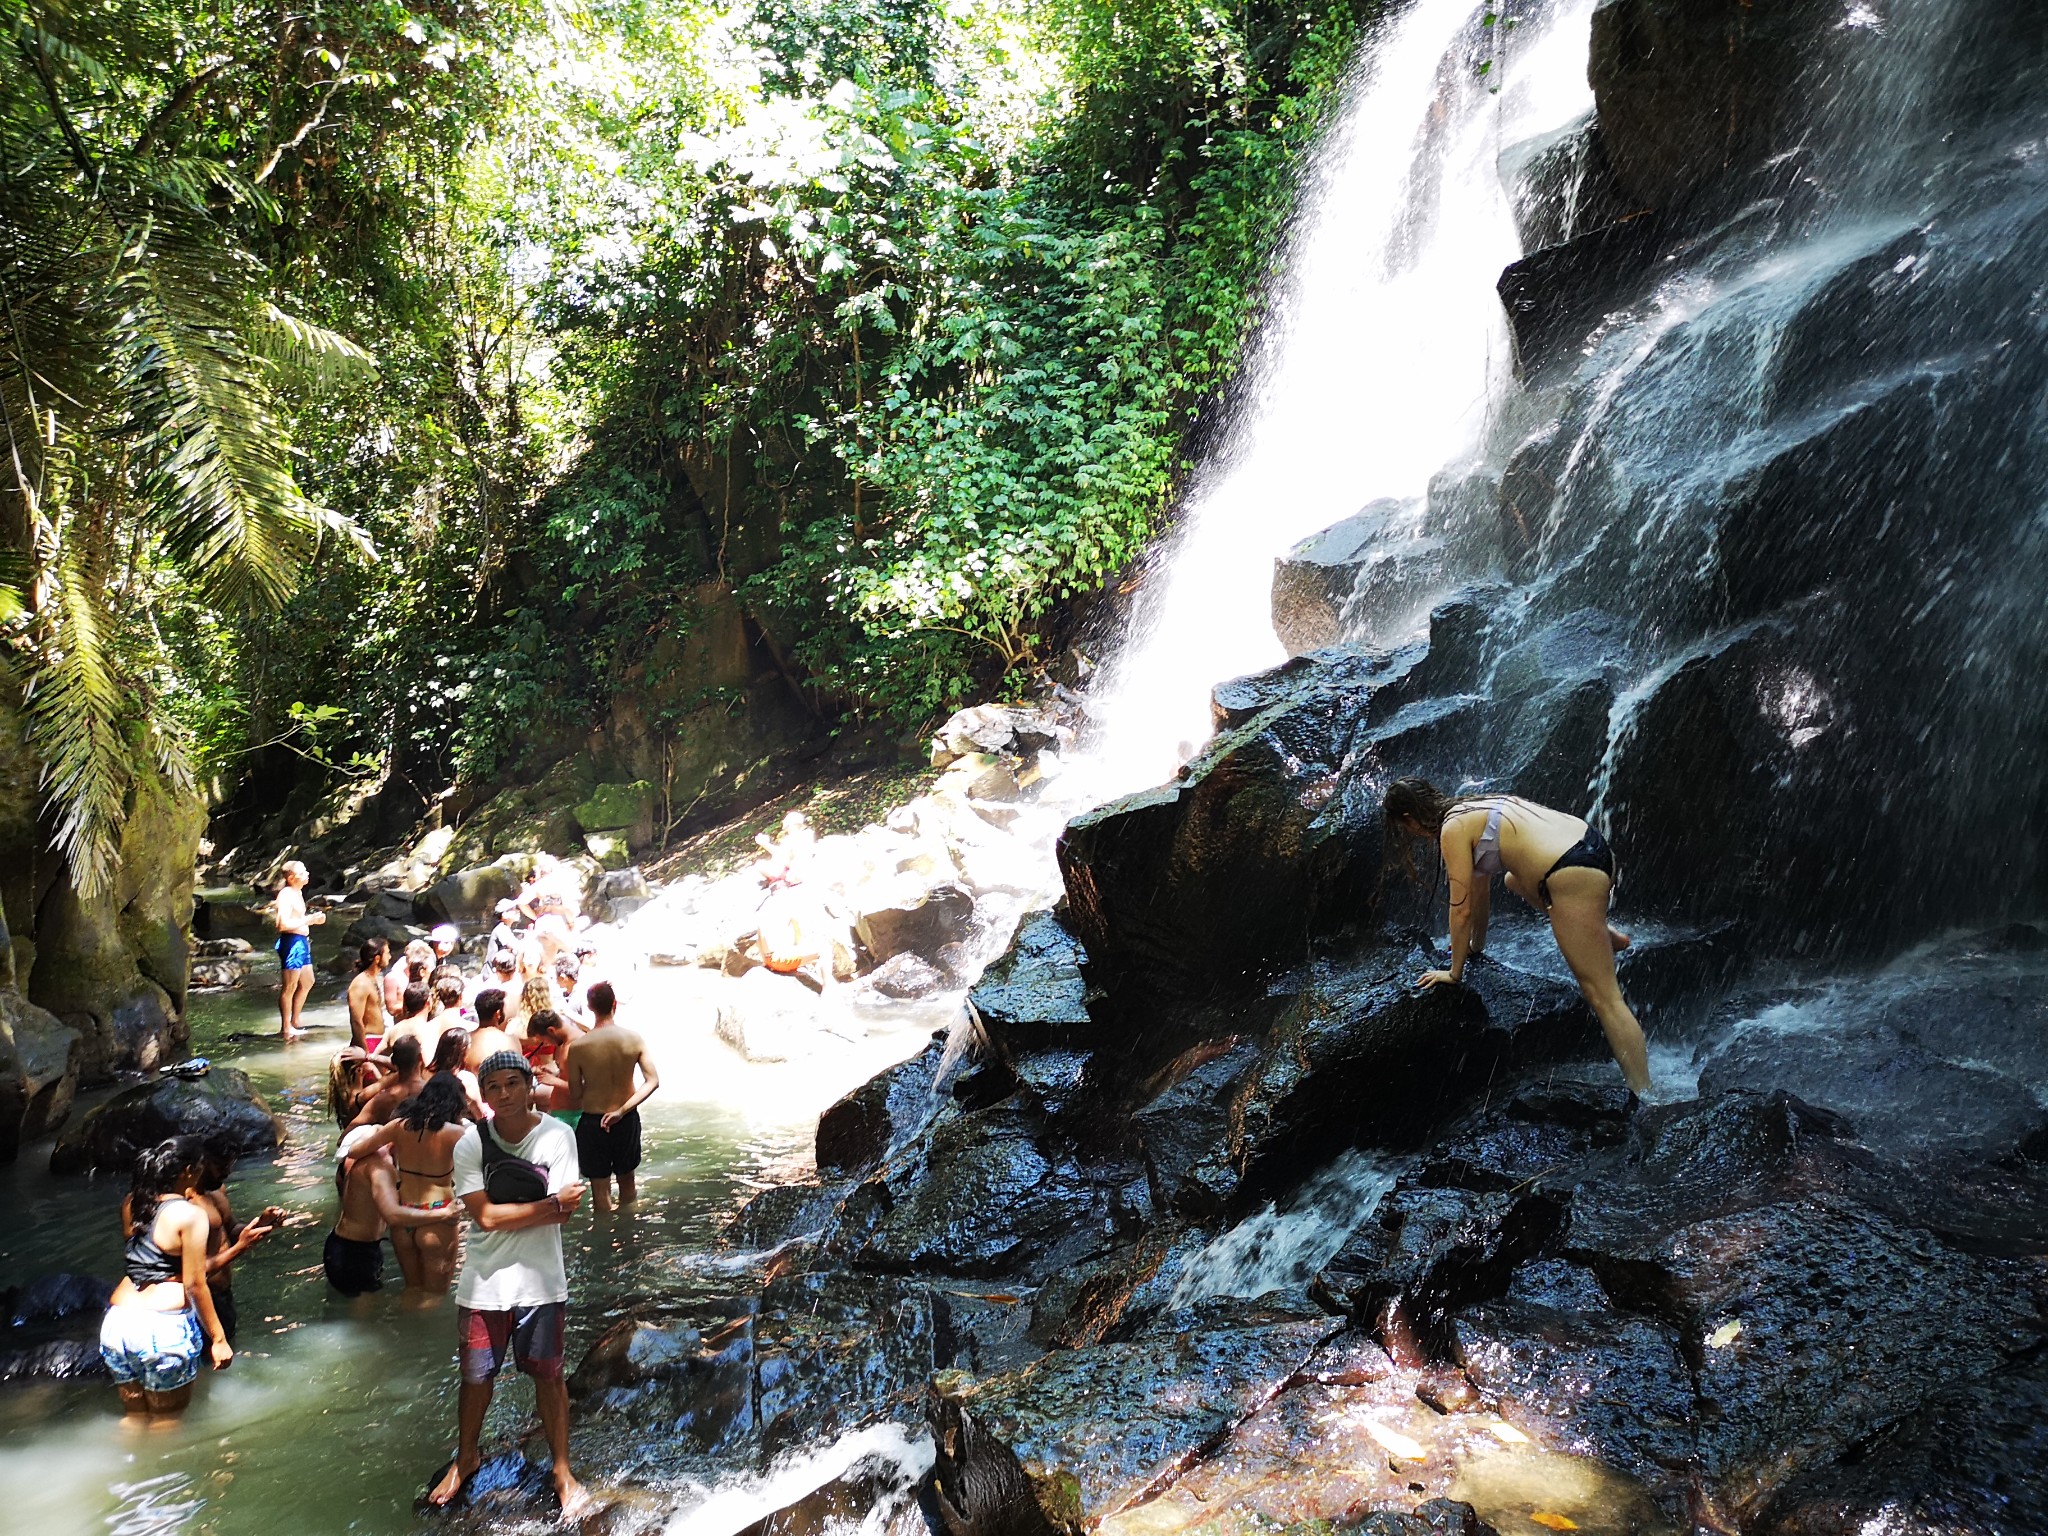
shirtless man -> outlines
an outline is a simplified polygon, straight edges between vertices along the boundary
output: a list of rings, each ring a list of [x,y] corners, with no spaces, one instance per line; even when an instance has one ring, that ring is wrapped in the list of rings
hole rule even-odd
[[[400,1104],[417,1092],[426,1080],[427,1072],[419,1040],[411,1035],[402,1035],[390,1042],[387,1049],[391,1070],[361,1104],[359,1111],[350,1121],[350,1128],[363,1125],[382,1125],[390,1120]]]
[[[505,1028],[505,993],[498,988],[487,988],[477,994],[475,1001],[476,1023],[470,1034],[466,1052],[466,1065],[471,1072],[477,1071],[484,1060],[502,1051],[519,1050],[519,1044]]]
[[[293,859],[282,866],[283,881],[275,901],[276,949],[280,959],[281,975],[279,1003],[281,1025],[279,1038],[286,1042],[298,1040],[304,1032],[298,1027],[304,1003],[315,980],[309,934],[310,926],[325,924],[326,914],[308,911],[303,892],[310,878],[306,865]]]
[[[389,942],[380,938],[365,941],[360,948],[357,974],[348,985],[347,996],[352,1045],[365,1050],[371,1049],[368,1036],[381,1037],[384,1027],[384,971],[389,962]]]
[[[453,1205],[432,1209],[405,1206],[398,1197],[396,1172],[389,1148],[380,1145],[365,1155],[345,1156],[337,1177],[341,1194],[341,1210],[323,1248],[323,1267],[330,1285],[344,1296],[355,1297],[382,1288],[382,1242],[389,1226],[416,1226],[455,1221],[458,1209]]]
[[[637,1195],[634,1173],[642,1159],[640,1106],[659,1086],[659,1074],[640,1035],[615,1023],[616,997],[610,982],[599,982],[587,994],[594,1021],[590,1030],[567,1046],[563,1070],[568,1083],[567,1106],[580,1112],[576,1127],[579,1166],[590,1185],[597,1211],[610,1212],[610,1179],[617,1176],[619,1205],[631,1204]],[[634,1089],[635,1068],[643,1079]]]

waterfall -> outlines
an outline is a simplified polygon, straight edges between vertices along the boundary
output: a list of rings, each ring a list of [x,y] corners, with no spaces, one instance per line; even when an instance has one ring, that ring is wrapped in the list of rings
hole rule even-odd
[[[1281,661],[1269,613],[1272,561],[1302,539],[1382,499],[1402,507],[1388,518],[1418,525],[1429,476],[1476,444],[1512,369],[1496,284],[1502,268],[1522,253],[1496,161],[1502,147],[1569,124],[1592,106],[1584,71],[1593,0],[1569,0],[1514,27],[1481,24],[1492,8],[1467,0],[1419,0],[1377,40],[1309,176],[1300,220],[1282,260],[1273,311],[1249,365],[1248,402],[1223,451],[1199,471],[1155,590],[1142,600],[1122,649],[1095,690],[1100,784],[1114,793],[1161,780],[1209,733],[1207,696],[1213,684]]]

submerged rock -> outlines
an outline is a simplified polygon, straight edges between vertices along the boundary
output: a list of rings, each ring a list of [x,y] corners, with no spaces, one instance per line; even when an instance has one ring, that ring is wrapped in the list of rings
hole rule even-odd
[[[57,1142],[50,1163],[52,1173],[126,1172],[140,1153],[168,1137],[194,1134],[219,1140],[235,1158],[272,1150],[283,1141],[284,1126],[252,1088],[245,1072],[217,1066],[201,1079],[164,1078],[123,1091],[96,1108]]]

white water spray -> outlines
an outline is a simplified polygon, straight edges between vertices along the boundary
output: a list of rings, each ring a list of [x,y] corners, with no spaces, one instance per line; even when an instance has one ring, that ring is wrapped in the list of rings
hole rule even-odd
[[[1419,0],[1382,38],[1308,181],[1302,223],[1286,255],[1276,309],[1251,363],[1253,400],[1227,451],[1199,475],[1163,576],[1094,694],[1102,731],[1091,781],[1113,794],[1160,781],[1210,733],[1207,698],[1213,684],[1283,660],[1270,620],[1271,562],[1294,544],[1380,498],[1399,498],[1419,511],[1431,475],[1472,448],[1510,375],[1511,355],[1495,285],[1502,269],[1522,253],[1496,161],[1502,147],[1568,124],[1592,105],[1584,73],[1593,0],[1564,0],[1550,20],[1492,37],[1474,0]]]

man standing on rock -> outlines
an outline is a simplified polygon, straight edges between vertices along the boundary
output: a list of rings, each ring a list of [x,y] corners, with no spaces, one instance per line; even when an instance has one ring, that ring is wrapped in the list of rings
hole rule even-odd
[[[576,1140],[581,1170],[592,1182],[596,1210],[602,1213],[612,1210],[610,1180],[617,1176],[619,1205],[631,1204],[637,1196],[634,1174],[642,1159],[641,1104],[659,1088],[659,1074],[640,1035],[615,1023],[616,995],[610,982],[597,982],[586,995],[593,1018],[592,1028],[569,1045],[564,1060],[568,1105],[581,1113],[576,1123]],[[635,1068],[643,1079],[636,1091],[634,1083]]]
[[[487,1058],[477,1076],[492,1119],[465,1131],[452,1153],[454,1189],[473,1222],[456,1292],[460,1370],[458,1456],[428,1492],[432,1505],[450,1506],[480,1465],[479,1440],[495,1377],[509,1354],[535,1383],[537,1407],[552,1458],[553,1474],[565,1521],[587,1512],[590,1497],[569,1469],[569,1405],[563,1371],[567,1281],[561,1230],[583,1196],[574,1135],[564,1123],[534,1108],[532,1070],[518,1050],[507,1050]]]
[[[280,959],[281,973],[279,1003],[281,1024],[280,1038],[287,1043],[299,1039],[303,1033],[298,1026],[303,1006],[315,979],[309,933],[309,926],[326,923],[325,913],[309,912],[303,893],[310,876],[304,863],[294,860],[282,865],[283,881],[275,901],[276,949]]]

